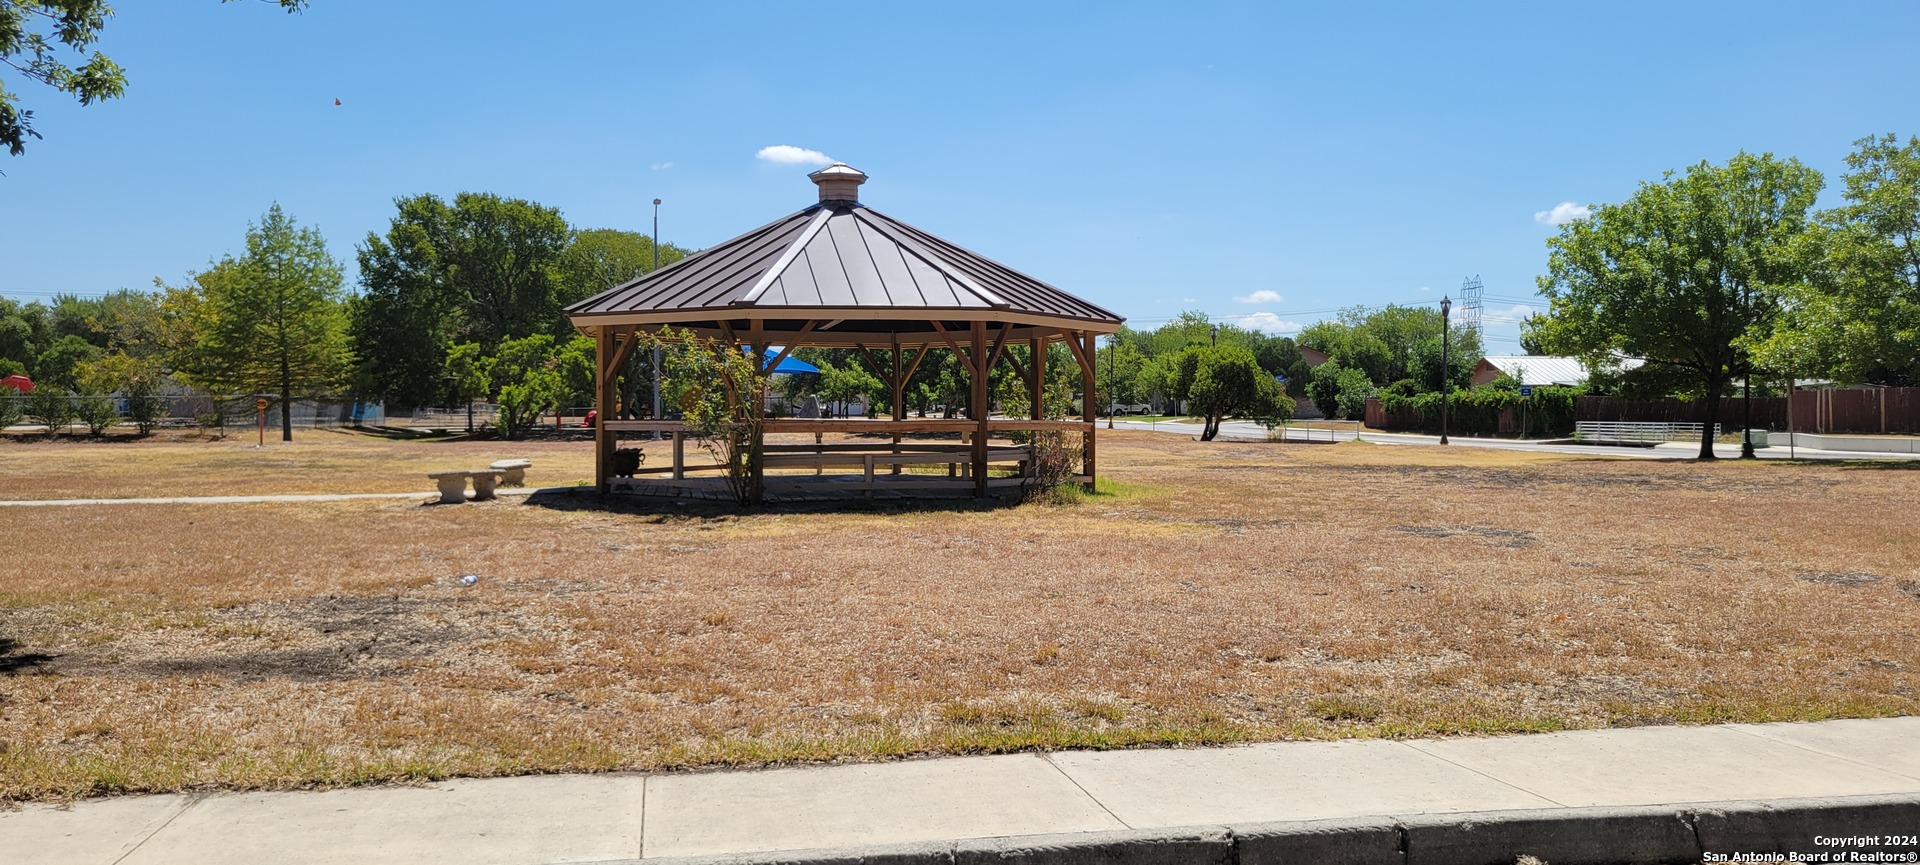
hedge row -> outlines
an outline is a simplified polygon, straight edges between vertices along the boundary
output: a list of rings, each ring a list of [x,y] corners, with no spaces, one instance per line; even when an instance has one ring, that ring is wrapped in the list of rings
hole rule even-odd
[[[1518,391],[1489,387],[1454,390],[1449,408],[1449,432],[1476,436],[1501,434],[1501,416],[1511,411],[1510,424],[1524,437],[1571,435],[1575,420],[1575,398],[1584,393],[1584,387],[1534,387],[1531,397],[1523,399]],[[1437,432],[1440,425],[1441,393],[1433,392],[1407,396],[1384,392],[1380,396],[1389,428]],[[1526,430],[1517,429],[1524,418]]]

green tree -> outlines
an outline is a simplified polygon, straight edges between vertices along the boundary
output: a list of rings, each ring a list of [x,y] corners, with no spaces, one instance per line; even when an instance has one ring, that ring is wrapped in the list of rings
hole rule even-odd
[[[294,398],[326,391],[339,381],[347,355],[340,265],[329,255],[323,238],[316,229],[300,227],[275,203],[257,225],[249,225],[245,256],[215,265],[215,277],[197,283],[204,291],[204,350],[194,355],[199,380],[222,394],[272,393],[278,396],[283,441],[291,441],[291,408]]]
[[[1252,352],[1240,346],[1190,348],[1194,371],[1186,393],[1192,409],[1205,417],[1201,440],[1210,441],[1217,437],[1222,420],[1228,416],[1251,417],[1273,426],[1291,415],[1291,403],[1273,376],[1260,367]]]
[[[1550,302],[1553,324],[1547,331],[1558,350],[1583,357],[1593,366],[1622,353],[1686,372],[1709,402],[1699,457],[1710,460],[1720,397],[1734,376],[1751,369],[1745,343],[1765,334],[1776,296],[1804,279],[1807,214],[1822,184],[1820,174],[1794,160],[1742,153],[1721,167],[1702,162],[1678,177],[1669,171],[1660,183],[1643,183],[1626,202],[1597,206],[1591,218],[1566,225],[1551,239],[1548,273],[1537,281]]]
[[[19,76],[75,98],[82,106],[122,96],[127,85],[123,69],[103,53],[92,49],[113,12],[106,0],[6,0],[0,3],[0,63],[12,68]],[[42,138],[33,127],[33,110],[19,108],[15,95],[0,87],[0,141],[15,157],[23,154],[26,138]],[[309,0],[271,0],[291,14],[305,8]],[[72,63],[63,58],[66,51],[77,55]]]
[[[1754,347],[1758,364],[1789,376],[1818,376],[1841,382],[1904,385],[1920,384],[1920,137],[1910,137],[1903,146],[1892,134],[1860,139],[1847,159],[1849,170],[1844,179],[1845,205],[1820,215],[1822,224],[1812,238],[1820,258],[1806,284],[1787,286],[1782,299],[1783,315],[1781,325]]]
[[[614,229],[585,229],[571,231],[565,250],[560,255],[555,267],[555,298],[557,307],[563,308],[651,271],[654,265],[653,239],[641,233]],[[692,251],[664,242],[660,247],[659,266],[665,267],[687,256]]]
[[[101,349],[81,337],[69,334],[60,337],[39,354],[35,360],[32,376],[37,383],[42,383],[62,389],[71,389],[77,387],[77,376],[82,366],[99,358],[104,353]]]
[[[120,394],[125,403],[127,420],[133,422],[142,436],[151,433],[165,407],[160,388],[161,371],[150,362],[118,351],[82,366],[76,376],[82,396]],[[81,412],[84,417],[89,407],[82,405]]]
[[[472,401],[490,395],[495,359],[487,355],[477,343],[468,342],[452,346],[448,353],[445,366],[452,388],[453,396],[468,405],[468,432],[472,433]]]
[[[369,234],[359,249],[362,293],[349,312],[358,386],[401,404],[426,405],[444,398],[446,352],[457,342],[476,342],[489,352],[504,341],[541,333],[564,339],[572,331],[561,311],[560,259],[569,242],[569,229],[557,209],[487,193],[461,193],[450,203],[433,194],[396,199],[397,211],[385,235]],[[617,268],[623,256],[599,255],[600,263]]]

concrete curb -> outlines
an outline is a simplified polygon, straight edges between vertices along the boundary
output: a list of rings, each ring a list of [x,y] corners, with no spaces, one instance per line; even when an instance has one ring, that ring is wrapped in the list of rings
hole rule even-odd
[[[1269,823],[975,839],[948,842],[734,855],[626,860],[601,865],[893,865],[1091,865],[1096,862],[1129,865],[1377,865],[1511,865],[1522,855],[1532,855],[1551,865],[1626,865],[1630,863],[1699,863],[1710,854],[1828,854],[1828,861],[1920,862],[1920,843],[1887,844],[1920,831],[1920,795],[1897,795],[1726,802],[1660,806],[1567,808]],[[1891,854],[1893,858],[1848,859],[1855,854]]]

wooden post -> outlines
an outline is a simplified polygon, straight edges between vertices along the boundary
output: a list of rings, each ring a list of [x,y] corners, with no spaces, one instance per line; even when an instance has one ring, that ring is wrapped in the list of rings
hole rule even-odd
[[[684,480],[684,429],[672,431],[672,476],[674,480]]]
[[[892,387],[891,392],[893,409],[892,417],[895,422],[905,421],[904,393],[905,380],[902,371],[902,349],[895,334],[892,346]],[[892,453],[897,456],[900,452],[901,436],[897,431],[892,436]],[[891,468],[891,473],[897,475],[901,473],[902,466],[896,461]]]
[[[979,320],[971,322],[971,361],[972,408],[977,425],[972,441],[972,466],[975,496],[981,498],[987,497],[987,458],[989,409],[986,328],[986,322]]]
[[[1088,490],[1095,489],[1096,452],[1095,445],[1096,392],[1096,375],[1092,365],[1096,349],[1096,337],[1090,333],[1080,335],[1084,348],[1079,357],[1083,379],[1083,419],[1086,423],[1083,441],[1083,456],[1084,472],[1088,478]]]
[[[596,379],[595,402],[596,484],[601,493],[611,492],[613,452],[616,444],[614,433],[607,427],[611,408],[616,401],[615,390],[617,371],[614,367],[616,351],[614,327],[602,325],[596,332]]]
[[[1045,391],[1045,365],[1048,340],[1042,336],[1030,339],[1030,378],[1029,387],[1032,404],[1030,415],[1032,420],[1042,420],[1046,418],[1044,405]]]

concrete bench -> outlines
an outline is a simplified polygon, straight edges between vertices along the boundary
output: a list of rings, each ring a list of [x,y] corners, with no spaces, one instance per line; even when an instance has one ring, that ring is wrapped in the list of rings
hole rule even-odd
[[[531,461],[526,459],[509,459],[492,462],[490,466],[491,469],[503,472],[501,483],[505,485],[518,487],[523,485],[525,472],[531,465]]]
[[[504,472],[496,469],[480,470],[461,470],[432,472],[427,476],[437,482],[440,495],[440,503],[460,503],[466,501],[465,492],[468,479],[471,478],[474,491],[474,500],[479,501],[494,498],[496,484]]]

